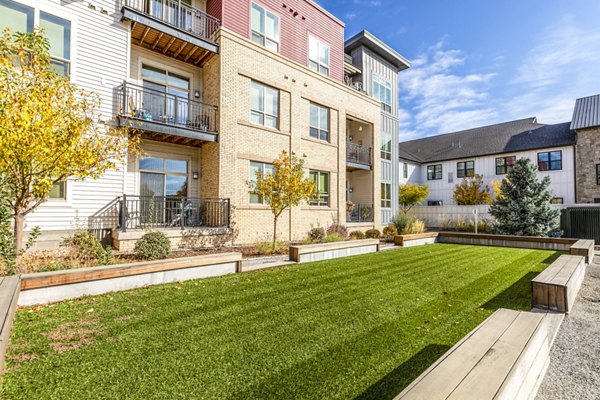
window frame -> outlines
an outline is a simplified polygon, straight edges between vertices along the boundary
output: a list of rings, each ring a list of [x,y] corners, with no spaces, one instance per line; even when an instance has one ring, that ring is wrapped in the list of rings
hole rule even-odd
[[[427,166],[427,179],[428,181],[433,180],[442,180],[443,173],[443,169],[442,164],[433,164]],[[439,166],[439,170],[438,172],[438,168]]]
[[[62,193],[62,196],[56,197],[52,197],[51,190],[48,194],[48,200],[51,201],[66,201],[67,199],[67,181],[63,180],[52,185],[52,189],[56,186],[60,187],[59,188],[59,193],[63,192]]]
[[[272,163],[250,160],[248,165],[249,173],[249,177],[248,182],[256,182],[257,175],[251,176],[252,166],[253,164],[260,165],[260,169],[262,176],[266,173],[271,173],[274,171],[274,167]],[[248,203],[254,205],[264,205],[266,204],[263,198],[262,198],[257,194],[255,192],[249,191],[249,196]],[[256,201],[253,200],[253,196],[256,196]]]
[[[380,149],[380,159],[390,161],[392,158],[392,138],[386,134],[382,134],[381,137],[381,141],[382,141]]]
[[[390,81],[376,74],[373,74],[372,79],[372,97],[379,101],[380,101],[382,110],[388,113],[391,113],[392,102],[392,86]],[[389,104],[387,101],[388,96],[386,95],[389,90]],[[375,89],[376,85],[378,86],[377,95]],[[382,92],[382,88],[385,90]]]
[[[516,163],[516,156],[505,156],[503,157],[497,157],[495,160],[496,175],[505,175],[509,173],[512,169]],[[502,164],[497,163],[501,160],[502,160]],[[512,163],[507,162],[512,159]],[[503,170],[505,172],[500,172]]]
[[[391,190],[392,185],[389,183],[381,182],[380,187],[380,202],[381,208],[385,208],[387,209],[392,207]]]
[[[280,90],[271,86],[267,85],[255,80],[251,80],[250,95],[250,122],[256,125],[278,130],[279,130],[280,116]],[[276,114],[271,114],[266,111],[266,95],[268,90],[273,90],[276,94]],[[253,99],[252,101],[253,91],[256,87],[263,92],[259,97],[259,104],[262,97],[262,106],[263,110],[256,110],[252,108]],[[275,121],[274,126],[268,125],[267,122],[270,119]],[[259,122],[254,121],[253,117],[259,116]]]
[[[537,157],[538,171],[544,172],[549,171],[555,171],[562,170],[562,150],[550,150],[552,151],[538,152]],[[552,154],[556,154],[557,152],[561,157],[557,160],[552,160]],[[547,156],[547,161],[540,160],[540,156],[545,156],[543,155]],[[559,163],[559,168],[553,167],[553,163]],[[547,168],[542,168],[543,163],[547,163]]]
[[[330,142],[330,108],[317,103],[311,102],[309,104],[309,136],[315,139]],[[313,108],[316,108],[317,114],[317,126],[312,126],[312,118]],[[324,130],[321,126],[321,115],[322,111],[326,113],[326,126]],[[313,129],[315,132],[317,136],[313,135]]]
[[[253,42],[274,52],[279,52],[280,46],[280,31],[281,29],[280,16],[261,5],[253,1],[250,7],[250,38]],[[256,31],[253,27],[253,10],[255,7],[263,16],[264,26],[261,27],[265,32]],[[276,22],[276,28],[275,37],[268,36],[266,32],[266,25],[267,17],[273,18]],[[267,43],[271,43],[276,48],[269,47]]]
[[[474,160],[469,160],[465,161],[461,161],[457,162],[457,179],[467,178],[471,178],[475,176]],[[462,168],[461,166],[462,163]]]
[[[167,177],[169,176],[186,177],[186,192],[185,196],[179,196],[182,197],[189,197],[190,195],[192,178],[191,173],[191,167],[192,161],[190,157],[180,157],[176,155],[163,153],[149,153],[137,158],[138,187],[137,192],[142,197],[140,184],[141,180],[141,174],[144,173],[162,175],[163,179],[164,192],[161,196],[165,197],[175,197],[180,195],[172,195],[166,194],[167,188]],[[142,168],[141,161],[146,158],[150,158],[162,160],[162,169],[156,169]],[[181,172],[168,168],[166,164],[170,161],[174,161],[185,162],[186,168],[186,172]]]
[[[551,204],[564,204],[564,198],[562,197],[553,197],[550,201]]]
[[[313,35],[308,35],[308,50],[307,54],[308,62],[307,64],[310,69],[324,76],[330,76],[331,66],[331,46],[320,39]],[[322,46],[327,49],[327,64],[323,64],[320,59]],[[317,45],[316,54],[317,52],[317,60],[311,59],[311,41]]]
[[[316,183],[315,184],[315,191],[312,198],[309,203],[310,206],[321,207],[329,207],[330,203],[331,175],[329,172],[311,169],[309,172],[309,179]],[[328,187],[326,192],[321,192],[320,189],[321,176],[327,176],[327,185]],[[313,180],[313,174],[317,178]]]

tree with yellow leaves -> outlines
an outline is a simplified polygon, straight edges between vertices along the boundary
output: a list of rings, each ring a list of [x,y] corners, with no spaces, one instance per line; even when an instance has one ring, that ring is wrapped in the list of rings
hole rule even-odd
[[[488,204],[491,202],[491,198],[488,186],[484,184],[482,176],[476,174],[474,177],[468,178],[464,178],[460,183],[456,185],[453,194],[453,199],[457,205],[475,205]]]
[[[275,249],[277,234],[277,222],[282,212],[291,207],[297,206],[303,201],[309,201],[315,195],[315,183],[306,177],[303,170],[304,160],[299,158],[293,154],[289,155],[286,151],[282,151],[277,159],[273,161],[273,172],[264,173],[256,172],[256,181],[249,182],[250,192],[255,194],[264,201],[263,202],[269,206],[274,216],[273,231],[273,249]]]
[[[139,140],[135,137],[128,139],[125,131],[99,123],[99,95],[83,90],[71,83],[68,77],[58,75],[52,68],[48,42],[42,29],[37,29],[32,33],[16,33],[6,30],[0,35],[0,183],[8,193],[7,200],[14,217],[14,242],[17,250],[23,249],[24,218],[46,200],[53,186],[69,178],[80,179],[96,179],[109,170],[118,168],[125,160],[129,150],[138,149]]]

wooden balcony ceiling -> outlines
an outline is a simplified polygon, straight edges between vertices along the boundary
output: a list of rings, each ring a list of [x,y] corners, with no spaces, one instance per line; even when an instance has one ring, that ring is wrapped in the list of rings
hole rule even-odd
[[[203,143],[211,142],[205,140],[186,137],[175,135],[166,134],[157,132],[148,131],[144,131],[141,136],[143,140],[144,139],[173,144],[183,145],[195,147],[202,147]]]
[[[139,46],[155,51],[167,56],[189,63],[202,67],[204,64],[214,52],[204,47],[174,35],[171,35],[153,27],[149,26],[133,21],[131,32],[132,43]],[[181,36],[186,37],[183,33]]]

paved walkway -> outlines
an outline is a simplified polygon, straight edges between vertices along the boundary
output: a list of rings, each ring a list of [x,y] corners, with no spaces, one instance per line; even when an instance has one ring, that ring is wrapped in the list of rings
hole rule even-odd
[[[587,267],[586,277],[573,309],[571,313],[565,317],[551,351],[551,361],[546,375],[537,394],[536,400],[572,399],[581,400],[600,400],[600,252],[596,251],[595,262]]]

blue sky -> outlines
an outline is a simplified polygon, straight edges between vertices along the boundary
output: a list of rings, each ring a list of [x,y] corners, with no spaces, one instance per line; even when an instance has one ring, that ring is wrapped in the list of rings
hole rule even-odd
[[[362,29],[368,29],[413,62],[412,68],[400,73],[400,103],[401,141],[505,121],[536,116],[541,123],[556,123],[570,120],[576,98],[600,93],[600,0],[594,0],[365,0],[318,0],[321,5],[345,22],[347,38]]]

